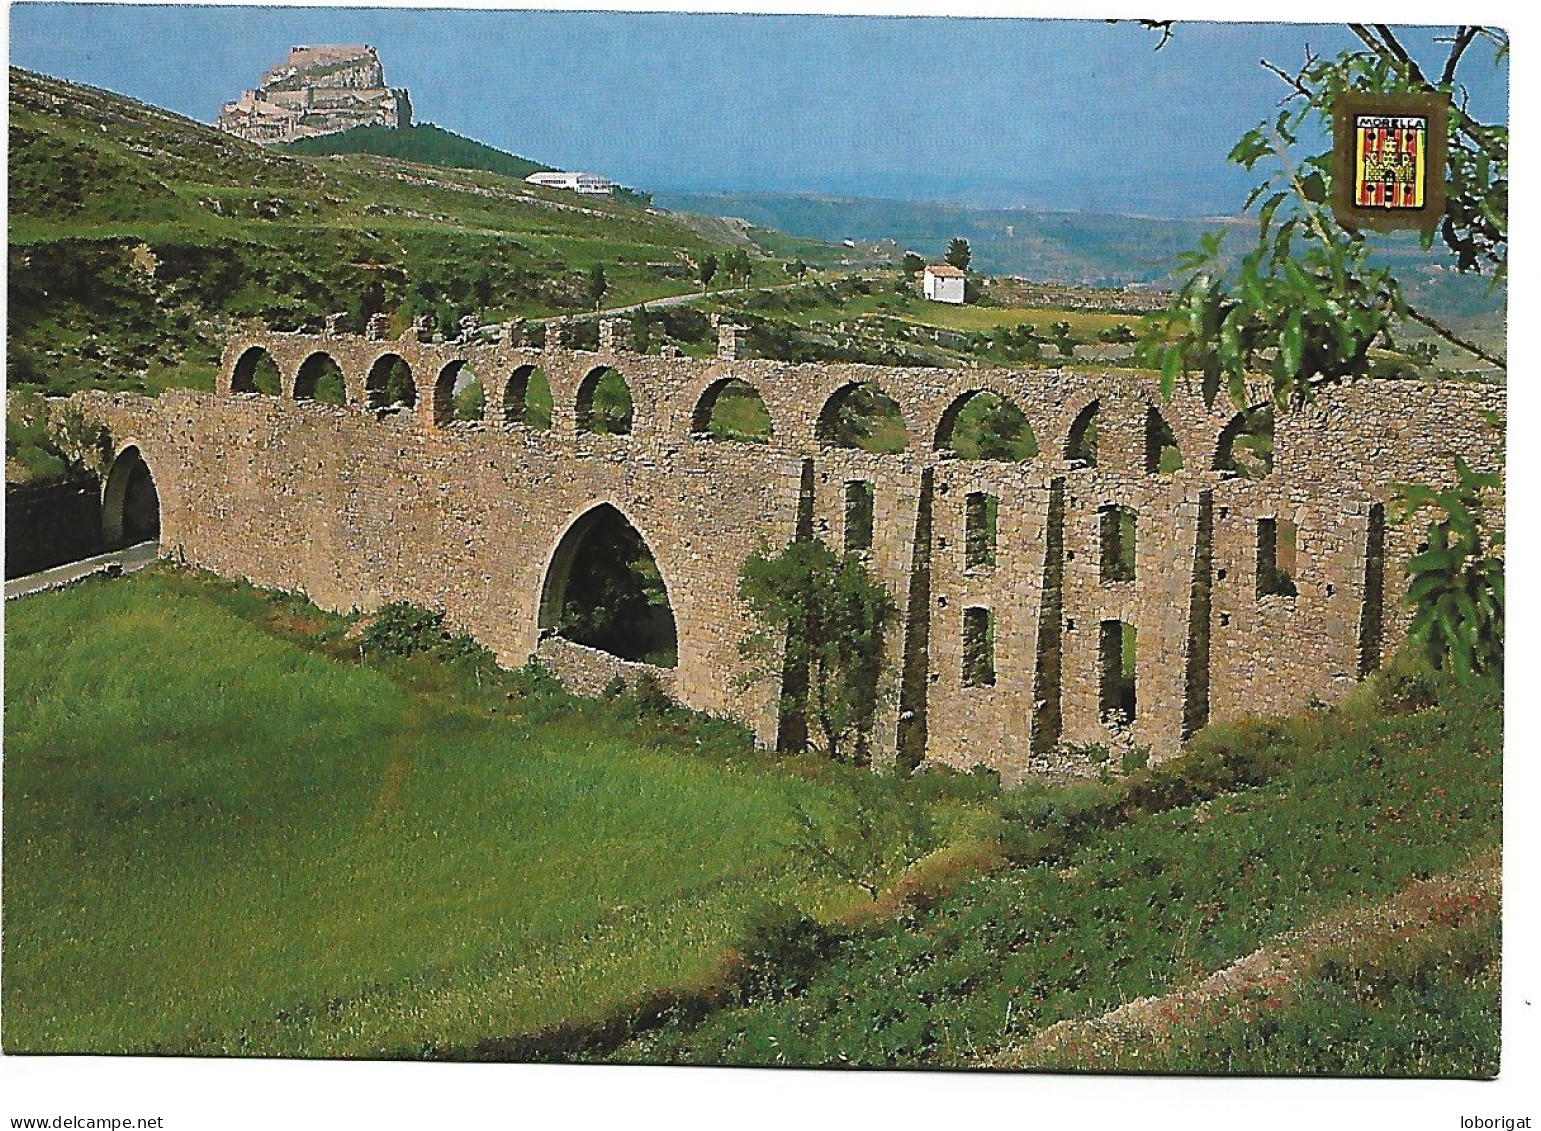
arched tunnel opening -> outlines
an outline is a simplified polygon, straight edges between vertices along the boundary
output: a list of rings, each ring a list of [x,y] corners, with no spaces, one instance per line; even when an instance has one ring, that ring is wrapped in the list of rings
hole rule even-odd
[[[109,472],[103,498],[103,540],[109,550],[160,539],[160,503],[153,476],[137,447],[130,446],[118,456]]]
[[[542,635],[553,634],[625,659],[666,667],[676,666],[678,645],[675,618],[658,564],[638,531],[615,507],[602,503],[579,518],[563,537],[549,567],[542,595],[540,621]]]

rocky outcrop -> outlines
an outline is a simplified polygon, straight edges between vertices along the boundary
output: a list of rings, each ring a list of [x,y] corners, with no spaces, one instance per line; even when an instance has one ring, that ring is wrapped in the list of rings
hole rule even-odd
[[[266,71],[257,89],[244,91],[238,100],[224,105],[217,121],[218,129],[264,145],[339,132],[362,126],[381,125],[397,128],[411,125],[410,97],[404,88],[387,88],[378,54],[372,46],[293,46],[286,61]]]

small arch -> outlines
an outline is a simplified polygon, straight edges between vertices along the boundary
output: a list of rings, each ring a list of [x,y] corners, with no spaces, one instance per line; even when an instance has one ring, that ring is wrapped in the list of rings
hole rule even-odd
[[[1098,462],[1098,422],[1100,414],[1100,400],[1094,400],[1078,414],[1070,429],[1065,448],[1065,458],[1070,462],[1088,467],[1096,467]]]
[[[1237,414],[1222,430],[1218,441],[1212,469],[1250,480],[1262,479],[1272,472],[1274,460],[1274,413],[1272,404],[1266,403],[1250,407]]]
[[[383,408],[397,406],[412,408],[416,403],[416,383],[409,364],[399,354],[387,353],[382,355],[373,362],[366,378],[366,400],[369,408]]]
[[[332,405],[344,405],[347,399],[345,382],[342,371],[336,360],[326,353],[319,351],[310,355],[301,365],[295,379],[294,394],[295,400],[309,400]]]
[[[261,346],[253,346],[243,352],[232,370],[231,389],[232,393],[259,393],[271,396],[280,396],[282,391],[282,379],[279,368],[269,352]]]
[[[160,503],[153,476],[138,447],[129,444],[114,460],[105,479],[102,508],[103,540],[108,549],[117,549],[147,541],[158,540],[160,535]]]
[[[436,426],[443,426],[458,418],[457,395],[475,381],[475,375],[465,359],[458,359],[448,363],[440,371],[433,386],[433,421]]]
[[[535,430],[544,431],[550,429],[553,400],[548,380],[540,368],[532,364],[516,367],[504,387],[502,417],[504,424],[521,425]]]
[[[694,436],[716,440],[753,443],[767,443],[774,434],[771,416],[758,389],[737,377],[718,380],[708,387],[696,405],[692,415],[691,431]]]
[[[873,383],[859,382],[844,386],[829,398],[819,416],[817,437],[828,446],[854,448],[876,454],[896,454],[906,450],[909,439],[908,428],[898,404]]]
[[[1040,450],[1035,434],[1025,415],[1012,400],[988,390],[973,390],[957,398],[943,414],[937,431],[936,448],[966,459],[1018,462],[1035,458]]]
[[[678,646],[676,624],[667,586],[655,558],[643,537],[613,504],[601,503],[580,515],[561,537],[548,565],[540,600],[539,624],[543,635],[551,634],[631,660],[667,667],[676,667]]]
[[[624,379],[612,366],[597,366],[586,375],[579,387],[575,406],[578,431],[601,435],[619,435],[632,433],[634,405],[629,388]]]
[[[1150,475],[1170,475],[1183,468],[1183,457],[1175,435],[1160,411],[1154,406],[1147,406],[1145,426],[1145,470]]]

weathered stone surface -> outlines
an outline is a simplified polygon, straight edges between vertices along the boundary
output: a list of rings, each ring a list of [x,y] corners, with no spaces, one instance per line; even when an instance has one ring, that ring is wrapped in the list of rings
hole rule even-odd
[[[406,90],[386,88],[382,66],[373,46],[292,47],[285,62],[267,70],[256,90],[244,90],[238,100],[223,105],[215,125],[221,130],[262,144],[328,134],[368,125],[403,127],[411,125],[410,101]]]
[[[1499,467],[1503,437],[1482,416],[1505,409],[1502,389],[1474,384],[1371,381],[1322,391],[1314,406],[1278,418],[1273,472],[1255,481],[1215,468],[1222,433],[1235,414],[1184,389],[1165,401],[1153,381],[1127,374],[894,368],[643,356],[621,350],[617,325],[600,353],[512,345],[248,331],[227,343],[218,393],[168,392],[156,399],[86,392],[73,399],[148,461],[161,495],[163,553],[263,585],[303,591],[323,607],[367,609],[398,599],[438,608],[512,667],[538,653],[572,686],[590,692],[643,668],[541,634],[541,597],[562,534],[595,505],[612,504],[634,525],[656,557],[677,622],[680,662],[663,680],[684,704],[744,720],[767,745],[778,739],[774,687],[740,694],[738,643],[750,626],[735,589],[745,556],[794,537],[805,464],[811,469],[813,531],[842,549],[847,483],[874,484],[874,536],[867,558],[902,610],[890,642],[877,746],[891,756],[906,729],[922,735],[927,759],[961,767],[985,763],[1012,779],[1037,771],[1085,769],[1059,752],[1061,743],[1147,744],[1163,757],[1203,722],[1336,700],[1396,647],[1405,629],[1403,566],[1422,530],[1384,521],[1393,481],[1448,482],[1457,452],[1479,470]],[[983,389],[1012,399],[1029,417],[1043,454],[1025,463],[963,460],[937,444],[960,400]],[[874,455],[821,441],[818,423],[834,395],[855,382],[872,382],[901,406],[911,440],[904,454]],[[713,442],[692,425],[699,405],[719,383],[736,378],[758,389],[774,424],[769,444]],[[586,377],[607,365],[628,381],[635,412],[630,436],[580,433],[577,400]],[[1102,625],[1114,620],[1137,629],[1136,716],[1122,727],[1106,711]],[[1259,522],[1273,518],[1298,529],[1293,596],[1258,595]],[[1137,519],[1134,580],[1104,580],[1104,507],[1126,507]],[[972,606],[994,615],[994,684],[964,686],[964,616]],[[321,351],[340,364],[349,404],[336,408],[292,397],[301,365]],[[999,499],[994,565],[965,561],[967,496],[978,491]],[[531,365],[545,373],[555,402],[549,431],[530,430],[504,404],[510,390],[521,396]],[[409,365],[417,387],[415,408],[382,407],[369,378],[378,360],[394,355]],[[1173,432],[1186,467],[1168,476],[1148,472],[1147,414],[1154,407]],[[484,421],[451,423],[447,390],[468,364],[487,389]],[[282,399],[238,391],[260,351],[272,356],[285,380]],[[1097,405],[1096,466],[1068,458],[1072,426]]]

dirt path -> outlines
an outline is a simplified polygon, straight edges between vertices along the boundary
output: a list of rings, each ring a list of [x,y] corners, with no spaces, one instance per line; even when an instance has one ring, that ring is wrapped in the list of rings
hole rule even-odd
[[[984,1064],[997,1068],[1026,1068],[1057,1060],[1068,1048],[1108,1048],[1150,1043],[1195,1018],[1221,1013],[1245,999],[1278,994],[1312,971],[1323,948],[1358,945],[1372,938],[1417,931],[1484,906],[1497,906],[1501,893],[1500,853],[1494,850],[1443,876],[1411,884],[1393,897],[1374,904],[1356,906],[1273,938],[1258,950],[1220,970],[1163,995],[1137,999],[1099,1016],[1063,1021],[1044,1028],[1025,1041],[990,1058]]]

